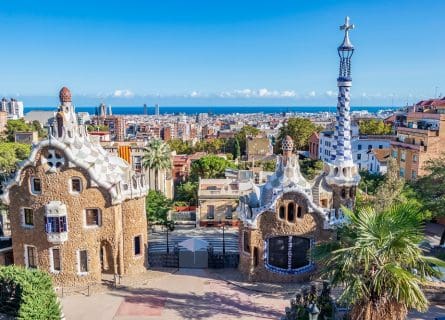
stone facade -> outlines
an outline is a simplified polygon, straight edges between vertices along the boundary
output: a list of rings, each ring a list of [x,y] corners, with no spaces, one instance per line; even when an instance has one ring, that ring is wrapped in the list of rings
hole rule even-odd
[[[240,261],[239,268],[241,272],[249,276],[252,281],[279,282],[285,282],[300,281],[308,279],[315,268],[309,260],[308,268],[309,272],[289,274],[275,272],[268,270],[268,264],[266,250],[267,239],[278,236],[300,236],[309,239],[312,245],[329,240],[332,234],[330,230],[324,229],[324,218],[319,216],[319,214],[310,210],[305,202],[307,201],[297,193],[291,192],[286,194],[277,202],[275,211],[268,211],[262,214],[258,221],[258,228],[256,229],[241,224],[239,233],[240,245]],[[290,219],[287,209],[289,205],[294,205],[301,206],[301,216],[297,215],[298,211],[294,213],[293,219]],[[284,218],[280,217],[280,208],[285,208],[284,213]],[[246,239],[249,243],[246,247]]]
[[[135,174],[127,163],[115,156],[108,155],[100,146],[89,140],[85,128],[77,125],[74,119],[69,91],[63,89],[60,94],[62,105],[54,135],[34,147],[29,158],[18,170],[15,177],[7,183],[2,199],[9,207],[15,264],[27,267],[33,267],[50,272],[57,286],[81,285],[101,281],[103,273],[124,275],[136,273],[144,270],[147,263],[147,226],[145,210],[145,198],[147,187],[140,175]]]

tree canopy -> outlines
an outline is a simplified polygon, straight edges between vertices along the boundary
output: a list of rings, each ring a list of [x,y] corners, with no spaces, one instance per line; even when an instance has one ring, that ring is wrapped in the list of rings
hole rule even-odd
[[[55,320],[61,319],[61,308],[54,290],[50,276],[45,272],[35,269],[27,269],[16,266],[0,266],[0,286],[1,290],[0,299],[0,314],[6,314],[18,319]]]
[[[363,135],[387,135],[392,133],[392,128],[391,124],[385,124],[383,120],[377,119],[368,119],[364,120],[360,120],[359,123],[359,133]]]
[[[415,190],[422,201],[425,208],[430,211],[434,217],[445,216],[445,154],[439,158],[429,160],[426,164],[425,168],[429,173],[419,178],[414,184]]]
[[[337,241],[318,245],[314,251],[315,259],[323,266],[322,273],[334,286],[341,286],[345,288],[341,296],[341,300],[352,305],[351,319],[356,320],[386,319],[391,320],[397,320],[406,319],[407,309],[427,310],[428,302],[421,289],[421,285],[431,276],[439,276],[438,272],[432,268],[432,264],[445,265],[438,259],[424,256],[420,245],[424,237],[423,226],[424,216],[419,208],[406,204],[397,204],[380,211],[367,207],[354,212],[346,209],[344,211],[349,223],[338,229]]]
[[[173,204],[171,200],[164,196],[160,191],[150,190],[146,198],[146,205],[147,221],[151,224],[156,224],[166,226],[170,226],[171,222],[168,217],[168,213],[171,209]]]
[[[157,191],[159,187],[159,170],[169,170],[171,167],[171,155],[169,146],[165,143],[160,140],[152,140],[144,150],[144,154],[142,158],[142,163],[144,168],[154,170],[155,172],[155,187]]]
[[[31,149],[30,145],[12,142],[0,142],[0,175],[8,175],[15,170],[17,163],[22,160],[28,158]]]
[[[233,168],[237,167],[230,161],[218,156],[214,155],[207,155],[197,160],[192,162],[191,167],[191,178],[193,181],[197,181],[199,177],[208,179],[211,178],[220,178],[224,177],[225,170],[228,168]]]
[[[175,194],[175,199],[176,201],[185,202],[189,204],[190,205],[197,205],[198,195],[197,196],[198,187],[198,183],[196,182],[188,181],[177,186],[177,188]]]
[[[307,150],[310,136],[315,132],[320,132],[323,128],[315,125],[310,119],[304,118],[290,118],[284,126],[279,129],[277,145],[277,150],[281,150],[281,141],[288,135],[293,139],[295,148],[298,150]]]

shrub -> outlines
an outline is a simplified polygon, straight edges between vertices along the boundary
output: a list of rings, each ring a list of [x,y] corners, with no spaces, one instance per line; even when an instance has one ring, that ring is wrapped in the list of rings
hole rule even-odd
[[[49,275],[41,271],[37,270],[25,269],[21,267],[13,266],[0,267],[0,312],[23,320],[58,320],[61,316],[61,309]]]

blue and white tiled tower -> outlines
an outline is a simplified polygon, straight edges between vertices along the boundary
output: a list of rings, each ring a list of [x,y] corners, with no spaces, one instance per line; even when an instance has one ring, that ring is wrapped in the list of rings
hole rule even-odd
[[[353,29],[354,25],[349,23],[349,17],[346,17],[344,25],[340,26],[340,30],[344,30],[344,37],[343,41],[337,50],[340,59],[339,74],[337,81],[337,85],[339,89],[338,98],[333,151],[331,155],[331,161],[327,164],[329,172],[325,180],[333,187],[339,187],[341,198],[350,200],[355,198],[355,188],[358,184],[360,180],[357,167],[353,161],[351,145],[351,129],[350,106],[350,90],[352,85],[351,68],[351,58],[354,52],[354,47],[351,42],[349,36],[349,31]],[[344,205],[349,204],[349,201],[340,201]]]

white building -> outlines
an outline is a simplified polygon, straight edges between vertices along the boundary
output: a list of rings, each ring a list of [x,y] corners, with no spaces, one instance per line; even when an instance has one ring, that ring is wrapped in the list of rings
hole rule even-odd
[[[370,168],[371,156],[370,150],[385,149],[390,147],[391,136],[374,136],[370,135],[366,136],[360,136],[358,126],[354,125],[351,128],[351,140],[353,161],[358,167],[360,171],[362,169],[367,170]],[[334,131],[327,130],[320,133],[319,150],[319,159],[325,162],[330,162],[332,157],[334,141]]]
[[[19,101],[13,98],[9,99],[11,100],[9,101],[5,98],[3,98],[0,103],[0,111],[4,111],[7,112],[8,118],[9,119],[14,119],[12,120],[23,118],[24,116],[24,106],[22,101]]]
[[[391,155],[391,149],[389,148],[385,148],[383,149],[375,149],[370,152],[369,155],[370,161],[369,159],[367,170],[372,173],[377,174],[385,174],[387,171],[387,162]]]

